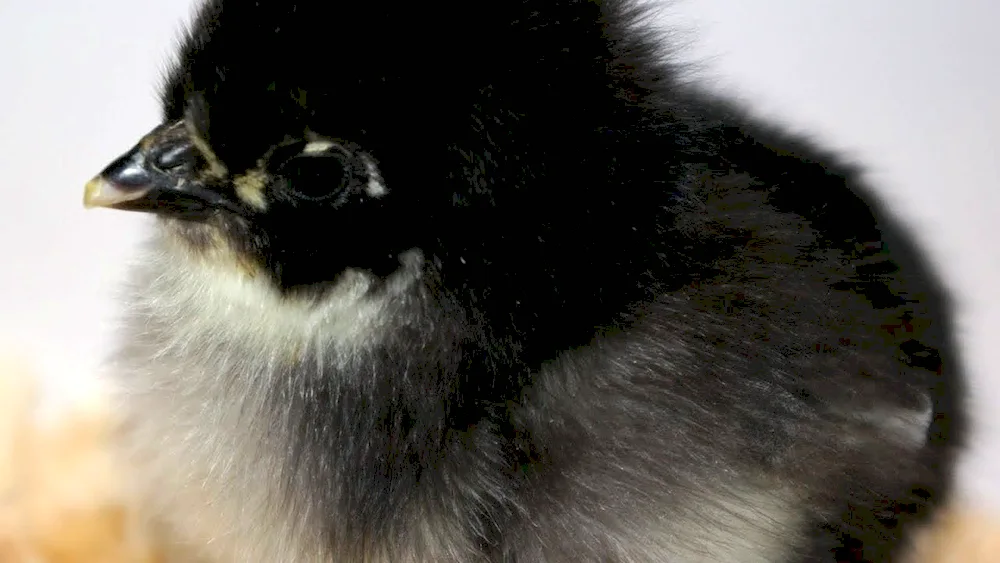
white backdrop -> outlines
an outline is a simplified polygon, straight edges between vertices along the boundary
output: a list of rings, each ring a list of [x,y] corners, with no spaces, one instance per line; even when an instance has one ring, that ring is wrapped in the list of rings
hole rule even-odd
[[[1000,21],[1000,5],[990,0],[693,0],[676,4],[669,18],[690,42],[688,56],[702,62],[702,77],[744,99],[760,112],[791,123],[864,161],[887,199],[910,221],[958,293],[961,335],[973,381],[978,431],[960,477],[967,499],[1000,508],[1000,372],[991,365],[1000,317],[1000,302],[991,290],[1000,285],[1000,255],[993,241],[1000,240],[1000,136],[1000,66],[995,61],[1000,45],[994,22]],[[137,2],[133,0],[0,0],[0,173],[4,178],[0,211],[0,342],[38,359],[55,404],[91,389],[92,377],[108,344],[114,291],[147,218],[133,214],[82,210],[82,184],[159,120],[155,88],[192,0]]]

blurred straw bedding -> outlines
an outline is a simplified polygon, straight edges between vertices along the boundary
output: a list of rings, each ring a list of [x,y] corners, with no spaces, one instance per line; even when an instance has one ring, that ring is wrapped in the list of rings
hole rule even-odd
[[[114,463],[110,451],[113,417],[106,404],[97,397],[78,401],[52,420],[37,417],[40,400],[40,380],[30,365],[8,354],[0,356],[0,563],[168,563],[162,552],[158,549],[138,516],[138,505],[126,486],[127,469]],[[1000,562],[1000,519],[955,508],[937,521],[920,540],[911,563],[977,563]]]
[[[109,447],[112,425],[109,409],[99,400],[81,400],[54,419],[45,420],[37,416],[40,402],[40,381],[32,367],[9,357],[0,357],[0,563],[158,563],[162,561],[139,522],[135,504],[125,485],[123,470],[112,461]]]

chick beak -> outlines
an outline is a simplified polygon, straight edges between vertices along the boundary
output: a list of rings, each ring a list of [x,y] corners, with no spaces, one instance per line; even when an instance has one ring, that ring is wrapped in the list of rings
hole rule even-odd
[[[197,150],[188,139],[182,135],[183,127],[174,126],[155,129],[127,153],[120,156],[86,184],[83,201],[85,208],[101,207],[124,210],[187,216],[205,215],[219,208],[236,212],[240,210],[239,206],[218,192],[206,187],[193,173]]]
[[[135,205],[141,205],[141,200],[148,198],[156,187],[157,180],[151,170],[147,167],[138,151],[134,150],[117,159],[86,184],[84,196],[84,206],[89,209],[94,207],[123,208],[129,207],[131,202],[136,202]]]

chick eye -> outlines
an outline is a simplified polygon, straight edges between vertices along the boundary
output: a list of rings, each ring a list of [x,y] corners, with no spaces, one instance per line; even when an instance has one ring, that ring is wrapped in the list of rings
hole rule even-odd
[[[275,148],[268,160],[274,166],[273,170],[286,181],[289,194],[298,199],[312,201],[321,201],[346,196],[352,178],[351,155],[346,149],[331,141],[300,141],[286,144]]]
[[[351,179],[349,156],[338,150],[331,150],[318,153],[303,153],[286,160],[278,169],[278,174],[286,180],[289,189],[296,197],[307,200],[316,201],[329,199],[346,193]]]

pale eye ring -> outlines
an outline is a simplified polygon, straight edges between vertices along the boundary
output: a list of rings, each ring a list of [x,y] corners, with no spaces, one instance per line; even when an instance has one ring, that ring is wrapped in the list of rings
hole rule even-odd
[[[341,148],[337,144],[329,140],[316,140],[307,142],[302,150],[302,155],[318,155],[327,152],[336,147]]]

